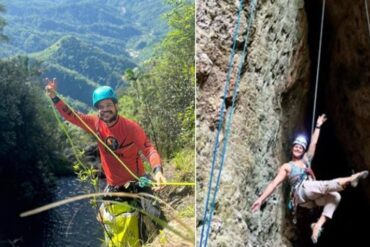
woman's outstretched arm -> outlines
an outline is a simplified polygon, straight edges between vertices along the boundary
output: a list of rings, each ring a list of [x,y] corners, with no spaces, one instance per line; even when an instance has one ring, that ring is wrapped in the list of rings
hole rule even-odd
[[[271,195],[278,185],[280,185],[286,178],[288,174],[288,165],[287,163],[282,166],[281,166],[277,175],[269,184],[264,191],[260,197],[252,204],[251,208],[252,212],[254,212],[258,210],[267,198]]]

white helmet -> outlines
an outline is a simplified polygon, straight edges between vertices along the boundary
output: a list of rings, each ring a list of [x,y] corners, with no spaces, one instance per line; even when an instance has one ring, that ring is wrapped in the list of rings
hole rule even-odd
[[[297,144],[300,145],[306,150],[308,142],[307,143],[307,138],[305,136],[301,135],[297,136],[293,143],[293,145]]]

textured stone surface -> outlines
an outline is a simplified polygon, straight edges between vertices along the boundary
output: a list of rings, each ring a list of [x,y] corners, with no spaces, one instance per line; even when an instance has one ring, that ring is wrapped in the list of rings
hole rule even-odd
[[[307,33],[308,25],[303,0],[258,1],[256,15],[248,45],[248,55],[243,66],[233,122],[227,149],[227,154],[218,195],[209,246],[303,246],[296,244],[297,232],[290,222],[285,205],[284,188],[280,188],[267,202],[266,206],[259,212],[252,215],[249,209],[252,203],[275,175],[278,167],[288,160],[287,154],[293,134],[304,129],[304,121],[311,112],[305,112],[310,97],[309,93],[310,81],[314,81],[315,74],[310,76],[310,57],[308,53]],[[328,70],[322,72],[321,88],[325,92],[323,101],[334,129],[334,135],[339,141],[350,168],[355,170],[370,169],[370,39],[363,0],[327,0],[325,26],[325,52],[324,67]],[[197,2],[197,160],[197,219],[202,219],[205,193],[208,185],[210,168],[218,121],[218,116],[225,84],[234,28],[239,1],[202,1]],[[241,55],[249,10],[247,5],[243,10],[241,30],[238,35],[236,57],[234,61],[230,88],[227,94],[225,116],[230,110],[230,103],[235,81],[238,62]],[[320,3],[316,3],[317,16],[312,18],[320,18]],[[225,126],[221,132],[220,141],[222,143],[225,133]],[[361,187],[369,188],[368,179]],[[317,50],[311,47],[313,54],[317,54]],[[368,197],[370,200],[370,190],[367,188]]]
[[[289,227],[284,227],[286,210],[281,193],[276,193],[269,199],[265,208],[261,212],[251,215],[250,206],[267,184],[275,175],[278,167],[286,160],[285,149],[293,130],[303,117],[308,89],[309,65],[306,19],[303,1],[297,0],[292,1],[284,0],[279,1],[269,0],[267,1],[258,1],[255,19],[248,44],[248,55],[243,66],[238,97],[227,149],[227,154],[218,195],[209,246],[291,246],[289,239],[293,237]],[[198,1],[197,6],[197,148],[197,218],[201,220],[203,212],[205,192],[207,188],[220,106],[223,94],[232,42],[232,36],[236,20],[239,1]],[[245,41],[243,37],[247,28],[248,6],[243,10],[241,29],[239,33],[233,74],[227,100],[228,106],[223,114],[228,114],[230,100],[235,83],[236,71]],[[219,139],[222,143],[225,133],[225,126]]]
[[[329,20],[332,25],[334,30],[332,31],[333,35],[330,40],[331,54],[331,60],[330,77],[326,100],[330,108],[330,112],[335,120],[333,124],[339,140],[344,148],[348,161],[353,167],[355,171],[366,169],[370,169],[370,38],[364,5],[364,1],[357,0],[349,2],[343,0],[341,1],[330,1],[332,8],[328,10],[330,14]],[[370,190],[367,190],[369,200],[370,198]],[[369,183],[364,185],[368,187]]]

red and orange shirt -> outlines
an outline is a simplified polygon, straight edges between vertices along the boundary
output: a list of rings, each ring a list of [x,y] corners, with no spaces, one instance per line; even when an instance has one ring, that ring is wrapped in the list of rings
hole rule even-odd
[[[78,113],[81,118],[90,128],[96,132],[99,136],[115,153],[132,172],[138,177],[143,176],[145,172],[140,152],[144,155],[149,162],[152,168],[160,166],[160,157],[158,153],[147,137],[143,129],[135,122],[120,116],[114,125],[109,127],[95,115],[89,115]],[[125,184],[126,182],[135,180],[123,166],[99,141],[98,146],[103,170],[106,176],[108,184],[115,186]],[[55,105],[60,114],[68,121],[76,125],[89,132],[88,130],[63,102],[61,99]]]

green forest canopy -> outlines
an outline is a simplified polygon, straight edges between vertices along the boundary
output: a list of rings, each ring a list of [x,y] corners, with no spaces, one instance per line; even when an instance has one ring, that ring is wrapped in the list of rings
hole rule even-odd
[[[167,157],[172,157],[179,150],[186,148],[193,149],[194,145],[195,117],[194,113],[195,105],[195,63],[194,59],[195,35],[195,18],[194,14],[195,10],[194,4],[188,1],[173,1],[166,1],[172,6],[171,11],[166,13],[165,18],[170,28],[169,32],[157,47],[155,55],[141,66],[134,70],[127,70],[124,76],[126,80],[130,82],[130,87],[125,91],[120,103],[124,115],[132,116],[142,123],[156,145],[159,149]]]

